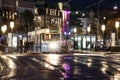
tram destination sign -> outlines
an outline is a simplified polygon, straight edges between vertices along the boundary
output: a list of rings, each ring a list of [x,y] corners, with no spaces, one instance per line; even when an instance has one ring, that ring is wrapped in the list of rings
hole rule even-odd
[[[52,29],[51,28],[50,33],[58,33],[58,30],[56,29]]]

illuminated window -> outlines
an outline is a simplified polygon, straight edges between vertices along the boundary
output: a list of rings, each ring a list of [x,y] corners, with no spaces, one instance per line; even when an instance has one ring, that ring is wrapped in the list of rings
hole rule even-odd
[[[2,13],[3,17],[5,17],[4,10]]]
[[[16,0],[16,6],[17,8],[19,3],[18,0]]]
[[[54,10],[54,14],[56,17],[56,10]]]
[[[11,12],[9,12],[9,19],[13,18],[11,16]]]
[[[58,16],[61,16],[61,12],[59,10],[58,12]]]
[[[3,1],[3,5],[9,5],[14,6],[14,0],[1,0]]]
[[[56,15],[56,10],[52,9],[50,9],[50,15]]]
[[[7,10],[6,12],[6,17],[8,20],[8,15],[9,17]]]
[[[49,11],[47,7],[46,12],[47,15]]]
[[[83,48],[86,48],[86,39],[87,38],[83,37]]]
[[[16,18],[15,17],[13,12],[12,15],[12,19]]]
[[[39,9],[35,8],[35,14],[38,14],[38,10]]]

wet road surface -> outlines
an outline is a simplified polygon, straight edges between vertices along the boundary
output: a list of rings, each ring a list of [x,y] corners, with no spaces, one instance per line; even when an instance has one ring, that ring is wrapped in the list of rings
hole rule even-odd
[[[109,56],[104,56],[86,55],[67,55],[51,54],[47,54],[43,55],[39,54],[27,54],[23,55],[1,55],[0,58],[0,80],[120,80],[120,59],[118,58],[113,58]]]

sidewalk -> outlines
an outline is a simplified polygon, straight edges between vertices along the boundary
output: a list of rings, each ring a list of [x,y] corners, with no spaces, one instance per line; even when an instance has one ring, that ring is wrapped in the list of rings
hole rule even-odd
[[[84,50],[71,50],[72,53],[73,51],[76,55],[76,53],[79,54],[91,54],[104,55],[120,55],[120,52],[112,52],[108,51],[110,52],[104,51],[92,51],[86,50],[88,51]]]

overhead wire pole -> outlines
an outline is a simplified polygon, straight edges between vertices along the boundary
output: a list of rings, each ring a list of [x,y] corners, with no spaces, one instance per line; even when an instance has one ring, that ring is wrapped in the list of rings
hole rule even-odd
[[[73,0],[70,0],[64,3],[64,5],[66,5]]]
[[[97,40],[98,42],[99,34],[99,18],[100,12],[99,14],[100,11],[99,10],[100,4],[98,2],[98,10],[97,8],[98,12],[97,20],[98,18],[97,23]]]
[[[99,1],[85,8],[87,9],[93,6],[97,5],[97,14],[98,12],[97,19],[97,36],[96,34],[97,37],[96,38],[98,42],[99,34],[99,24],[100,12],[100,3],[106,0],[99,0]]]

